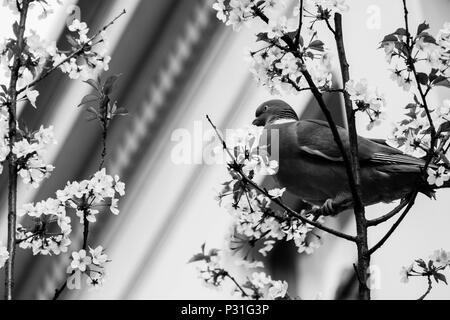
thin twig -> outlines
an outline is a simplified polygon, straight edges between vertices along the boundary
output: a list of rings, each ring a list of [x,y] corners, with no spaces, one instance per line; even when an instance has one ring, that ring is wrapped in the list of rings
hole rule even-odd
[[[397,228],[406,216],[410,210],[413,206],[418,193],[418,191],[414,191],[411,196],[405,209],[401,216],[398,219],[392,226],[382,239],[369,250],[369,255],[371,255],[383,245],[393,233]]]
[[[295,39],[295,43],[297,47],[298,47],[300,43],[301,32],[303,21],[302,23],[303,17],[303,0],[299,0],[299,25]]]
[[[424,300],[425,297],[431,292],[432,288],[432,282],[431,277],[429,274],[427,277],[428,283],[428,287],[426,291],[423,295],[418,298],[418,300]]]
[[[409,201],[408,198],[405,198],[400,202],[401,203],[388,213],[384,215],[374,219],[370,220],[367,221],[367,225],[370,227],[376,226],[386,221],[387,221],[393,217],[398,213],[407,205]]]
[[[243,297],[247,297],[249,296],[237,281],[234,277],[232,277],[226,270],[225,272],[225,277],[228,277],[236,286],[240,291]]]

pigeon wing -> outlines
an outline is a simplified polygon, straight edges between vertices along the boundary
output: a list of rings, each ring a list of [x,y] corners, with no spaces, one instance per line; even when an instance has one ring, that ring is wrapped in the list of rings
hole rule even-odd
[[[331,130],[327,122],[319,120],[301,120],[296,123],[296,129],[297,141],[300,151],[307,154],[312,155],[332,161],[343,161],[342,155],[335,141]],[[358,156],[360,161],[363,162],[384,165],[390,165],[394,164],[405,165],[424,166],[425,162],[424,160],[404,154],[399,150],[389,146],[384,140],[378,139],[373,140],[358,136]],[[349,155],[350,145],[347,130],[341,127],[337,126],[338,131],[345,149]]]

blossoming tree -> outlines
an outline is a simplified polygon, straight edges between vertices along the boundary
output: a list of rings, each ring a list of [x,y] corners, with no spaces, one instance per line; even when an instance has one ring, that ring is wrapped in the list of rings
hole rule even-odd
[[[345,0],[300,0],[291,13],[280,17],[283,7],[282,1],[264,0],[217,0],[213,6],[217,13],[217,18],[238,32],[243,25],[254,24],[258,30],[254,47],[249,53],[250,69],[258,83],[274,94],[295,94],[310,90],[327,120],[343,158],[352,194],[356,235],[350,235],[326,226],[324,219],[315,217],[311,208],[297,212],[284,203],[281,197],[285,188],[267,190],[257,183],[255,177],[274,173],[277,165],[258,142],[262,132],[254,127],[232,139],[223,136],[209,118],[228,160],[229,181],[224,182],[217,198],[219,205],[227,209],[235,223],[225,246],[233,251],[246,251],[257,246],[263,257],[272,249],[276,241],[293,241],[301,253],[311,254],[320,244],[320,233],[325,232],[355,244],[358,258],[355,270],[359,284],[359,299],[370,299],[370,257],[384,245],[414,205],[419,185],[391,211],[372,220],[367,219],[361,197],[355,113],[364,113],[367,117],[367,126],[369,130],[384,120],[386,100],[383,94],[365,80],[350,79],[349,66],[344,48],[342,20],[350,9]],[[446,23],[435,36],[430,33],[428,24],[424,22],[412,28],[408,18],[407,2],[403,0],[403,25],[380,40],[380,48],[385,51],[387,64],[392,72],[392,80],[403,90],[411,93],[411,102],[405,106],[406,114],[396,126],[386,143],[406,153],[424,159],[423,178],[436,190],[450,179],[448,153],[450,146],[450,99],[437,106],[430,106],[428,94],[436,87],[450,87],[450,23]],[[222,256],[227,253],[216,249],[206,250],[204,244],[201,251],[189,261],[197,264],[202,279],[211,286],[222,286],[227,279],[239,296],[253,298],[289,299],[286,281],[275,281],[260,269],[255,271],[243,284],[225,268]],[[444,272],[450,265],[450,252],[441,249],[435,251],[428,260],[419,259],[401,270],[401,280],[407,282],[409,278],[416,276],[427,278],[429,288],[419,299],[426,297],[432,288],[433,283],[447,282]],[[344,101],[351,152],[346,153],[323,94],[341,94]],[[368,243],[368,230],[386,222],[399,216],[383,237],[371,248]],[[332,81],[330,47],[335,47],[344,87],[340,89],[336,81]],[[236,261],[250,269],[261,268],[264,264],[245,254]],[[334,44],[325,44],[316,28],[317,24],[325,24],[334,39]]]
[[[0,268],[5,267],[5,299],[13,299],[15,256],[17,246],[25,250],[30,249],[34,255],[49,255],[71,254],[71,263],[67,267],[67,280],[63,282],[59,288],[55,288],[55,300],[67,288],[81,288],[83,279],[89,286],[100,286],[104,280],[104,266],[109,260],[102,245],[89,242],[89,225],[96,222],[96,215],[104,212],[105,206],[114,216],[119,213],[118,204],[119,198],[125,194],[125,186],[118,176],[107,175],[104,165],[108,125],[115,116],[125,114],[125,109],[119,108],[110,96],[118,76],[111,76],[102,81],[98,76],[102,71],[107,71],[110,58],[107,54],[108,41],[105,32],[125,11],[120,14],[100,30],[93,33],[84,22],[74,19],[68,27],[68,50],[60,50],[55,43],[41,38],[38,32],[28,27],[27,19],[31,11],[39,12],[39,19],[46,19],[53,11],[54,6],[60,5],[59,1],[29,0],[5,0],[2,4],[16,16],[16,20],[12,26],[14,36],[0,41],[0,71],[6,74],[7,83],[0,83],[0,170],[6,165],[8,176],[8,238],[6,247],[0,247]],[[18,124],[17,107],[19,103],[27,102],[39,110],[37,85],[52,73],[58,70],[74,80],[82,80],[92,87],[92,93],[82,99],[80,106],[86,106],[90,120],[97,120],[101,126],[103,146],[98,171],[85,180],[68,182],[64,189],[55,191],[55,196],[39,202],[26,204],[21,207],[17,207],[17,186],[20,178],[22,182],[37,188],[44,179],[48,178],[55,168],[45,160],[45,153],[49,146],[55,143],[53,126],[31,130]],[[72,223],[81,223],[82,241],[81,248],[75,248],[71,240],[73,236]]]

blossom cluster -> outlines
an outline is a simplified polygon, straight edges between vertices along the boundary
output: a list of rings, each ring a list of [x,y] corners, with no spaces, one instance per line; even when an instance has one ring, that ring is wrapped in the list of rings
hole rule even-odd
[[[55,167],[47,163],[44,159],[48,146],[56,143],[52,125],[46,128],[41,126],[39,130],[30,133],[19,129],[20,138],[14,143],[12,151],[15,155],[17,159],[17,169],[18,173],[22,178],[24,183],[32,185],[34,187],[38,187],[41,181],[49,176]],[[0,109],[0,163],[4,162],[9,154],[9,126],[8,124],[9,116],[7,111],[4,107]],[[0,174],[3,168],[0,164]]]
[[[282,7],[285,5],[283,0],[278,1],[270,0],[257,1],[251,0],[217,0],[212,6],[217,12],[217,18],[226,24],[232,26],[235,31],[239,31],[243,25],[248,25],[256,16],[255,10],[259,10],[267,12],[274,11],[278,8]]]
[[[20,140],[15,142],[12,151],[16,155],[18,164],[18,173],[22,178],[24,183],[29,184],[36,188],[37,188],[42,180],[48,177],[55,167],[45,162],[44,157],[49,145],[56,144],[56,141],[54,137],[53,126],[49,126],[47,129],[41,126],[39,130],[31,134],[24,133],[23,138]]]
[[[312,253],[319,245],[318,237],[312,232],[313,228],[297,219],[293,218],[283,211],[277,209],[272,203],[274,199],[280,199],[286,189],[275,188],[268,191],[268,195],[264,195],[247,183],[242,174],[251,179],[260,174],[275,174],[278,164],[276,160],[270,160],[267,148],[260,140],[264,135],[262,130],[256,131],[253,127],[248,130],[236,131],[234,139],[228,139],[226,144],[230,150],[234,151],[234,159],[229,164],[229,173],[232,179],[223,183],[216,197],[220,206],[226,209],[233,219],[233,224],[236,234],[244,237],[237,237],[232,232],[228,238],[231,247],[242,249],[246,248],[250,242],[253,247],[255,242],[260,241],[263,245],[258,252],[264,256],[272,249],[275,240],[293,241],[300,252]]]
[[[409,103],[405,108],[407,112],[403,120],[397,123],[391,135],[387,141],[390,145],[399,149],[406,153],[419,158],[425,156],[431,146],[431,132],[430,123],[427,115],[416,98],[414,103]],[[450,100],[443,100],[442,105],[430,109],[430,116],[435,128],[440,131],[436,138],[438,141],[437,145],[445,145],[448,138],[448,130],[444,128],[450,124]],[[444,150],[438,159],[444,160],[446,156],[445,148],[438,148]]]
[[[95,78],[97,73],[101,71],[107,71],[109,68],[109,64],[111,57],[107,55],[108,49],[108,41],[105,32],[102,32],[97,36],[88,37],[89,29],[86,23],[75,19],[68,28],[72,35],[68,38],[72,48],[71,52],[79,52],[75,55],[72,55],[60,52],[56,55],[53,61],[53,66],[58,67],[63,73],[67,73],[69,78],[86,80],[91,78]]]
[[[418,157],[425,157],[431,148],[435,148],[433,153],[437,156],[432,159],[433,163],[441,165],[437,169],[431,168],[427,170],[429,184],[438,186],[442,186],[444,182],[448,180],[448,173],[443,164],[448,162],[446,153],[448,149],[446,145],[449,137],[450,113],[450,100],[444,100],[441,105],[435,106],[427,105],[426,98],[431,89],[439,86],[450,87],[450,23],[445,23],[443,27],[434,38],[429,32],[429,25],[423,21],[418,27],[415,35],[410,35],[405,28],[399,28],[394,32],[385,36],[381,43],[381,47],[384,48],[386,59],[391,66],[391,78],[406,91],[411,91],[413,85],[418,89],[414,91],[414,102],[408,104],[405,108],[407,112],[404,119],[396,124],[391,137],[387,140],[389,144],[400,149],[406,153]]]
[[[368,130],[381,123],[381,121],[385,119],[385,115],[386,107],[385,109],[386,101],[384,95],[379,92],[377,88],[370,87],[366,79],[357,80],[349,80],[346,84],[345,88],[351,99],[357,107],[357,110],[363,112],[367,114],[369,118],[369,123],[367,126]]]
[[[51,0],[53,1],[45,0],[36,0],[30,2],[29,7],[30,10],[40,10],[40,13],[37,18],[41,20],[46,18],[46,17],[54,12],[54,9],[51,7],[56,4],[60,5],[62,3],[61,0]],[[17,14],[19,13],[18,5],[22,5],[23,1],[21,0],[15,1],[17,0],[3,0],[3,1],[2,5],[8,8],[12,13]]]
[[[263,128],[255,126],[246,127],[248,128],[227,131],[226,139],[226,143],[230,148],[233,157],[232,159],[224,149],[222,145],[218,145],[214,150],[217,155],[221,154],[223,159],[229,162],[235,161],[246,175],[253,177],[259,175],[274,175],[278,169],[278,162],[271,158],[267,146],[260,144],[261,139],[268,139]]]
[[[40,254],[44,255],[53,254],[59,255],[62,252],[67,252],[68,247],[71,243],[70,236],[72,229],[71,223],[72,219],[69,215],[70,211],[73,211],[83,225],[87,221],[91,223],[96,222],[96,215],[100,213],[99,207],[109,207],[110,211],[115,215],[119,214],[118,203],[118,197],[125,195],[125,184],[121,182],[118,176],[114,176],[107,175],[104,168],[93,175],[91,179],[78,182],[68,182],[65,188],[56,192],[56,198],[50,198],[34,204],[26,204],[17,212],[21,216],[27,216],[32,218],[35,223],[30,229],[18,224],[17,233],[17,237],[20,247],[26,249],[32,249],[33,254]]]
[[[20,94],[18,98],[23,100],[27,100],[35,107],[39,92],[31,86],[40,74],[56,69],[68,74],[69,78],[86,80],[91,78],[95,78],[100,71],[108,71],[111,57],[107,54],[108,50],[108,41],[104,31],[95,34],[89,37],[89,28],[85,23],[75,19],[68,27],[70,34],[67,38],[70,46],[70,50],[66,51],[58,49],[55,41],[50,41],[41,38],[35,30],[30,29],[26,31],[24,39],[25,45],[22,51],[22,59],[23,63],[19,70],[19,77],[17,83]],[[5,75],[4,79],[9,79],[11,74],[11,70],[14,60],[13,58],[16,53],[16,45],[17,39],[13,38],[0,40],[0,72]],[[8,83],[1,83],[2,87],[0,91],[0,102],[7,102],[9,99],[6,90]],[[47,13],[51,12],[51,8],[47,1],[38,1],[42,5],[43,10]],[[16,1],[5,0],[3,4],[16,9]],[[15,25],[15,32],[19,26]]]
[[[236,279],[231,276],[223,267],[223,259],[221,251],[216,249],[211,249],[206,253],[204,243],[201,248],[201,252],[194,255],[189,261],[191,263],[196,263],[196,266],[199,276],[207,286],[215,287],[217,288],[223,286],[226,278],[231,279],[234,283],[232,294],[238,294],[242,297],[253,299],[290,299],[287,292],[288,288],[288,285],[286,281],[276,281],[274,280],[263,272],[253,272],[244,284],[240,285],[238,284]]]
[[[447,284],[447,281],[445,276],[442,272],[447,269],[450,265],[450,252],[442,249],[437,249],[433,253],[429,258],[428,262],[426,262],[422,259],[417,259],[411,264],[407,266],[402,267],[400,274],[400,282],[407,283],[411,277],[424,277],[433,278],[436,283],[443,282]]]
[[[86,282],[89,287],[96,288],[101,287],[105,280],[105,274],[104,267],[107,262],[109,262],[108,257],[105,253],[103,246],[98,246],[95,248],[89,248],[89,252],[83,249],[81,250],[72,252],[71,257],[71,262],[67,269],[68,276],[67,283],[68,289],[79,289],[81,286],[81,281],[82,275],[86,275]]]
[[[331,18],[333,14],[338,13],[343,14],[349,10],[349,6],[346,2],[346,0],[305,0],[303,4],[304,6],[304,11],[309,14],[313,16],[314,21],[319,20],[327,20]],[[299,14],[300,5],[299,5],[294,8],[294,14]]]
[[[248,58],[250,65],[250,70],[259,84],[267,88],[272,94],[282,93],[293,94],[309,86],[301,74],[306,70],[310,73],[317,86],[324,90],[331,86],[330,55],[324,47],[324,43],[318,38],[317,33],[312,28],[314,21],[312,21],[310,26],[304,29],[302,35],[298,34],[299,24],[298,20],[295,16],[299,14],[299,8],[294,9],[294,16],[289,18],[285,16],[272,17],[271,13],[283,3],[276,1],[242,1],[232,0],[228,1],[220,0],[212,6],[218,11],[217,17],[228,25],[232,25],[235,30],[239,30],[242,24],[247,23],[256,17],[265,16],[268,20],[265,29],[256,35],[257,39],[257,47],[249,51]],[[331,7],[335,11],[340,11],[342,1],[313,1],[314,8],[331,13]]]
[[[385,36],[381,44],[386,56],[386,61],[391,65],[391,79],[406,91],[410,91],[413,84],[417,82],[421,85],[426,86],[430,88],[434,86],[449,86],[450,68],[450,23],[445,23],[444,26],[434,38],[428,31],[429,25],[424,22],[418,26],[417,34],[411,39],[412,43],[408,46],[407,33],[404,28],[399,28],[393,33]],[[417,79],[414,74],[414,68],[418,70]]]

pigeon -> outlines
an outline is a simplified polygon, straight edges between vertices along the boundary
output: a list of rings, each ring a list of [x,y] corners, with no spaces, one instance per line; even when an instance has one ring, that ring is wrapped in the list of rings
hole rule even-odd
[[[271,139],[275,129],[278,133],[278,170],[275,175],[277,182],[289,192],[306,202],[318,207],[317,215],[335,215],[345,210],[352,208],[352,198],[345,166],[341,153],[334,139],[328,122],[317,120],[300,120],[291,106],[282,100],[271,100],[261,104],[255,111],[255,120],[251,123],[256,126],[263,126],[265,138],[261,139],[261,143],[266,143],[270,154],[275,144]],[[383,139],[368,139],[358,135],[358,155],[360,167],[361,200],[364,206],[372,205],[380,202],[387,203],[407,197],[418,187],[418,191],[430,197],[434,195],[433,187],[428,184],[423,173],[427,161],[403,153],[399,150],[388,145]],[[350,147],[347,130],[338,126],[337,129],[347,154],[349,154]],[[431,163],[430,168],[436,167]]]

